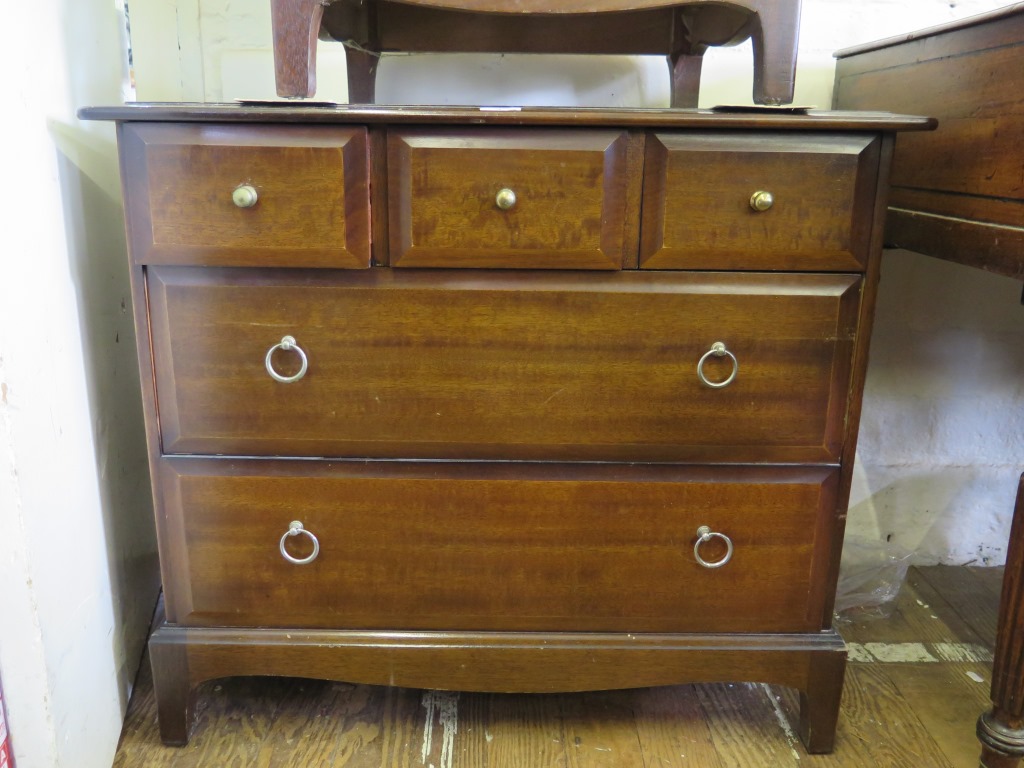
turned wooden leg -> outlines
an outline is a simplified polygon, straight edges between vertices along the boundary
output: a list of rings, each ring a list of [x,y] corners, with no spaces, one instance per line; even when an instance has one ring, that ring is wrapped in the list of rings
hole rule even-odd
[[[977,735],[982,744],[980,765],[984,768],[1015,768],[1024,754],[1024,655],[1024,475],[1021,475],[1011,529],[1000,603],[991,692],[993,709],[980,717],[977,726]]]
[[[375,79],[380,55],[346,45],[345,47],[347,70],[348,90],[348,103],[363,104],[372,104],[375,100]]]
[[[180,746],[187,744],[191,727],[194,698],[194,684],[190,681],[186,646],[181,640],[170,637],[158,628],[149,640],[149,653],[153,673],[154,689],[157,704],[158,722],[162,741],[167,745]]]
[[[675,108],[696,108],[698,104],[704,48],[698,53],[676,53],[668,57],[668,63],[671,79],[671,98],[670,107]]]
[[[754,59],[753,99],[757,104],[770,105],[791,104],[794,94],[800,14],[800,0],[764,0],[757,12],[759,23],[752,36]]]
[[[316,89],[316,48],[323,12],[323,0],[271,0],[276,85],[277,95],[288,98],[302,98],[314,96]]]
[[[800,692],[800,711],[799,734],[808,752],[812,754],[832,752],[834,746],[847,658],[846,651],[813,654],[809,661],[808,688]]]

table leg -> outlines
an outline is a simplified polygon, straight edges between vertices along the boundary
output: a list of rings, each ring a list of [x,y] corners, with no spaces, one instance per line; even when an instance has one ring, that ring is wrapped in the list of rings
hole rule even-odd
[[[1024,475],[1022,475],[1014,512],[1000,603],[991,693],[993,708],[978,719],[977,734],[982,745],[981,768],[1016,768],[1024,752]]]

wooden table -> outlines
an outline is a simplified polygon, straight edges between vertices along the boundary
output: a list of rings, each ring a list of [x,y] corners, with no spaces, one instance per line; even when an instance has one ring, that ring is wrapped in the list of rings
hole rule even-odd
[[[897,109],[939,117],[940,125],[934,133],[901,136],[895,155],[886,238],[888,244],[1024,280],[1024,2],[988,14],[838,52],[834,106],[845,109]],[[980,717],[977,732],[983,746],[982,765],[991,768],[1016,766],[1024,751],[1024,479],[1022,475],[1012,526],[1002,595],[992,688],[993,709]]]
[[[316,38],[339,40],[345,45],[350,103],[373,103],[377,64],[382,51],[479,53],[483,52],[665,55],[672,79],[671,107],[697,107],[703,53],[711,46],[733,45],[752,38],[754,50],[754,102],[761,104],[788,104],[793,98],[801,0],[733,0],[728,5],[708,0],[517,0],[312,0],[271,0],[277,89],[279,96],[300,98],[314,95]]]

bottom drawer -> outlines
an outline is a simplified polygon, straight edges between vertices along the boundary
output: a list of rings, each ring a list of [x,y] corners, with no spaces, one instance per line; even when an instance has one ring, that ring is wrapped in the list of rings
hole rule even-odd
[[[683,632],[799,632],[820,629],[835,526],[836,468],[722,468],[649,466],[331,462],[164,458],[160,472],[163,487],[162,554],[169,621],[189,625],[367,629]],[[701,525],[730,538],[734,550],[722,567],[701,566],[694,550]],[[696,552],[712,566],[728,553],[724,536],[711,536]],[[285,536],[294,520],[319,541],[315,559],[305,564],[290,563],[281,552],[300,560],[313,555],[313,538],[303,533]]]

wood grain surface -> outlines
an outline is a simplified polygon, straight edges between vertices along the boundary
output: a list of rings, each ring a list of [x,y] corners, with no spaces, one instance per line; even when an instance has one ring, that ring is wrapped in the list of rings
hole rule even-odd
[[[696,5],[713,2],[716,0],[687,0],[681,4],[678,0],[562,0],[556,4],[546,0],[518,0],[513,5],[501,0],[401,0],[407,5],[435,8],[446,8],[480,13],[535,14],[553,15],[583,13],[609,13],[676,6],[686,4]],[[764,4],[756,0],[738,0],[737,5],[749,8],[755,8]]]
[[[422,762],[452,760],[459,691],[556,692],[742,680],[793,737],[812,753],[829,751],[834,743],[847,652],[829,627],[881,242],[879,222],[893,128],[924,123],[890,116],[758,116],[674,111],[397,109],[141,108],[121,110],[128,213],[150,442],[167,613],[150,643],[162,738],[186,744],[194,712],[203,717],[196,686],[218,677],[297,674],[352,683],[425,687]],[[605,714],[561,730],[562,746],[543,752],[572,765],[644,765],[625,707],[609,694]],[[642,212],[655,212],[655,227],[695,226],[691,239],[710,261],[638,270],[638,244],[653,237]],[[216,197],[240,157],[273,182],[259,188],[259,202],[226,227]],[[750,212],[747,168],[780,181],[778,203],[763,215]],[[736,548],[723,568],[702,568],[694,551],[702,524],[721,534],[698,548],[711,563],[724,556],[726,535]],[[234,732],[239,742],[266,739],[274,716],[262,713]],[[350,752],[375,761],[370,730],[361,730]],[[478,761],[495,754],[486,737],[460,743]],[[494,187],[514,189],[518,206],[496,212]],[[797,700],[770,695],[762,684],[794,687]],[[217,748],[206,757],[226,764],[232,749]],[[300,521],[310,536],[287,537],[291,522]],[[838,179],[832,186],[806,181],[813,175]],[[248,751],[243,761],[279,758]]]
[[[978,735],[983,744],[982,763],[988,768],[1015,768],[1014,761],[1019,762],[1024,754],[1024,474],[1020,479],[1012,523],[1005,573],[1000,600],[1000,609],[996,635],[991,694],[992,708],[979,719]]]
[[[673,13],[671,8],[624,11],[606,14],[590,13],[581,15],[558,13],[544,15],[512,13],[485,14],[391,2],[375,2],[374,7],[378,32],[376,49],[391,52],[423,51],[473,53],[501,52],[508,53],[547,53],[664,55],[673,48]],[[323,26],[326,33],[336,40],[352,30],[352,23],[340,17],[343,9],[328,6]],[[516,7],[510,3],[500,3],[506,11]],[[561,4],[549,3],[547,8],[559,8]]]
[[[1004,36],[1007,27],[1016,28],[1020,35],[1016,44],[1002,45],[994,43],[979,50],[963,51],[953,34],[908,44],[896,78],[890,69],[836,74],[840,79],[839,104],[846,108],[878,108],[897,103],[908,112],[938,117],[938,131],[902,137],[893,165],[893,186],[1024,202],[1024,190],[1020,182],[1019,163],[1012,159],[1019,156],[1024,129],[1019,116],[1019,84],[1014,82],[1024,66],[1024,12],[994,23],[1004,28],[991,34]],[[1018,213],[1017,224],[1024,222],[1024,213]]]
[[[819,137],[784,134],[706,134],[688,133],[658,133],[648,138],[644,177],[644,200],[640,259],[644,269],[794,269],[832,271],[863,269],[867,257],[879,159],[878,142],[869,137],[850,135]],[[775,203],[766,211],[754,211],[749,201],[757,191],[771,192]]]
[[[661,108],[639,109],[626,108],[526,107],[506,109],[472,106],[385,106],[350,104],[306,105],[288,102],[233,104],[175,104],[139,102],[114,106],[93,106],[80,108],[77,115],[83,120],[108,120],[124,122],[216,122],[220,123],[281,124],[436,125],[557,126],[631,128],[635,127],[712,129],[838,131],[913,131],[930,130],[936,126],[935,118],[861,110],[773,110],[753,108],[729,111]]]
[[[628,133],[621,131],[450,129],[391,130],[388,141],[388,175],[391,266],[613,269],[636,265],[636,241],[625,242],[625,223],[636,215],[626,207],[629,188],[640,186],[641,160],[627,165]],[[495,202],[500,190],[511,190],[515,196],[513,207],[502,211]]]
[[[432,458],[614,460],[836,461],[842,443],[860,288],[858,276],[801,274],[489,272],[406,270],[373,270],[336,273],[149,268],[149,295],[163,446],[165,453]],[[307,375],[291,385],[273,381],[264,366],[265,356],[286,334],[294,337],[309,359]],[[719,340],[736,355],[739,368],[735,382],[722,389],[707,388],[697,377],[697,361]],[[732,370],[729,358],[710,356],[703,369],[710,381],[723,381]],[[298,353],[278,350],[271,360],[282,375],[296,373]]]
[[[196,725],[187,748],[164,747],[159,740],[148,664],[135,686],[114,766],[120,768],[197,768],[210,765],[256,765],[290,768],[318,765],[351,768],[392,768],[428,764],[443,768],[563,768],[567,765],[662,766],[666,768],[772,768],[812,763],[830,768],[921,768],[977,768],[974,722],[990,680],[988,664],[940,659],[933,661],[884,662],[868,655],[849,664],[835,752],[808,759],[793,732],[797,703],[796,693],[785,687],[720,683],[633,689],[603,694],[441,694],[413,689],[366,686],[291,678],[229,678],[200,685]],[[933,651],[938,643],[954,643],[970,629],[952,627],[943,617],[962,624],[953,608],[915,590],[914,583],[926,583],[936,569],[913,570],[897,606],[905,618],[902,635],[890,634],[887,621],[871,620],[843,625],[844,634],[891,649],[917,642]],[[997,599],[969,569],[952,569],[974,585],[974,600],[994,615]],[[914,634],[913,627],[933,627],[925,638]],[[956,575],[940,577],[944,584],[957,583]]]
[[[838,53],[833,105],[841,108],[884,109],[891,106],[938,118],[938,129],[930,134],[900,136],[892,173],[893,196],[885,235],[889,244],[1024,280],[1024,186],[1021,182],[1021,169],[1024,164],[1024,123],[1020,120],[1022,75],[1024,64],[1024,5],[1017,4],[986,14]]]
[[[132,255],[134,262],[233,266],[368,267],[370,263],[370,215],[366,128],[345,127],[162,126],[123,126],[121,138],[122,161],[125,167],[127,216],[132,220]],[[233,190],[243,184],[253,186],[259,197],[254,207],[238,208],[232,201]]]
[[[731,469],[534,465],[278,462],[192,459],[164,461],[160,471],[169,513],[161,541],[173,575],[166,587],[168,619],[181,625],[404,629],[678,632],[793,632],[818,630],[823,593],[818,587],[834,525],[836,471],[825,469]],[[700,566],[693,551],[702,524],[731,538],[735,549],[731,560],[719,569]],[[319,539],[319,555],[308,565],[292,565],[280,553],[279,544],[294,519]],[[700,556],[713,563],[727,556],[724,540],[718,538],[701,545]],[[297,536],[284,543],[291,556],[302,559],[314,551],[308,536]]]
[[[321,36],[343,42],[350,51],[359,51],[361,60],[355,69],[349,68],[349,100],[373,96],[373,70],[363,62],[375,61],[380,52],[441,52],[659,54],[666,57],[672,82],[670,104],[674,107],[697,107],[701,58],[708,47],[735,44],[752,38],[754,53],[754,102],[761,104],[787,104],[792,102],[800,15],[800,0],[737,0],[729,4],[699,0],[677,0],[673,2],[536,2],[395,2],[363,0],[338,0],[312,12],[305,0],[294,1],[289,19],[288,0],[276,0],[274,34],[282,43],[275,47],[275,58],[289,58],[289,63],[278,62],[278,84],[281,95],[310,97],[315,91],[300,76],[312,60],[316,42],[305,25],[310,14],[322,19]]]
[[[318,0],[271,0],[271,14],[273,37],[276,89],[279,96],[286,97],[316,93],[316,44],[319,36],[325,3]]]

